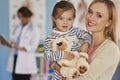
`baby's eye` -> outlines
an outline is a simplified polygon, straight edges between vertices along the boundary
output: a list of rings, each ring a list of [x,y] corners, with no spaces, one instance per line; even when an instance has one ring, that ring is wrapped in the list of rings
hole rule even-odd
[[[72,18],[68,18],[69,21],[74,20]]]
[[[59,20],[63,20],[63,17],[60,17]]]

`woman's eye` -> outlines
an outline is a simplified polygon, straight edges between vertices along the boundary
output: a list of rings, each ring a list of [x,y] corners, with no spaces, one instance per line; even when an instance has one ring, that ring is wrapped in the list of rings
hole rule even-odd
[[[96,16],[100,18],[103,16],[99,14]]]

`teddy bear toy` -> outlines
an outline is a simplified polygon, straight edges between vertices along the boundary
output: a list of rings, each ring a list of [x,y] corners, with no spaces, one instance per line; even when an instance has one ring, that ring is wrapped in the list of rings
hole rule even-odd
[[[56,39],[51,41],[50,44],[51,47],[53,51],[59,51],[57,50],[66,51],[73,53],[75,57],[71,60],[63,59],[62,59],[59,61],[56,62],[61,66],[60,72],[63,77],[66,77],[67,80],[74,80],[77,76],[81,75],[80,76],[87,74],[89,70],[89,65],[87,61],[88,57],[88,54],[84,52],[80,52],[80,53],[77,51],[71,51],[71,46],[68,40],[64,38],[56,38]]]

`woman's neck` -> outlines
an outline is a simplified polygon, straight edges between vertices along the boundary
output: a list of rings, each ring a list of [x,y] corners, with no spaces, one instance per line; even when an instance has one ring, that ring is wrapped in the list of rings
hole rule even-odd
[[[100,44],[104,42],[105,38],[103,34],[97,33],[99,34],[93,33],[92,36],[92,43],[91,47],[95,47],[100,45]]]
[[[26,18],[26,22],[25,22],[21,25],[24,27],[30,22],[30,18]]]

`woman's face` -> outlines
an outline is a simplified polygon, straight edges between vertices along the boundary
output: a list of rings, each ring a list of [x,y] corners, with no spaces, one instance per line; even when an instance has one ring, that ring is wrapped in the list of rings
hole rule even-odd
[[[20,13],[18,13],[18,17],[21,21],[23,25],[25,25],[29,22],[29,18],[25,17],[22,17],[24,16]]]
[[[86,26],[87,30],[93,33],[98,32],[102,32],[103,33],[105,29],[105,28],[109,26],[111,22],[109,18],[108,8],[107,7],[104,3],[98,2],[95,3],[90,6],[86,15]]]
[[[56,25],[56,30],[63,32],[67,31],[72,27],[74,19],[73,14],[74,16],[74,14],[73,10],[68,10],[64,12],[63,13],[59,18],[55,19],[54,20],[54,21]]]

